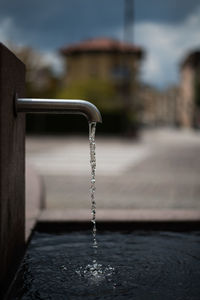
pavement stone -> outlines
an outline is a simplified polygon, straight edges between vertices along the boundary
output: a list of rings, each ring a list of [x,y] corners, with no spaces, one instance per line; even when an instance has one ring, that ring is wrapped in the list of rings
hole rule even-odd
[[[97,209],[182,209],[186,210],[193,209],[200,209],[200,133],[193,131],[183,131],[164,128],[166,129],[147,130],[142,133],[141,138],[138,142],[114,137],[99,137],[97,132],[96,146],[97,150],[96,196]],[[59,137],[31,137],[27,137],[26,146],[27,162],[32,165],[43,178],[46,192],[46,203],[47,209],[86,209],[90,208],[89,186],[90,175],[88,135],[81,137],[71,137],[67,136]]]

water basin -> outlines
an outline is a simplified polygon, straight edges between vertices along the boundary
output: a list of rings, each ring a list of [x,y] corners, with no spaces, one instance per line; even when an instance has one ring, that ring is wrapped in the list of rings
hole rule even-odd
[[[10,299],[57,299],[132,299],[147,300],[155,299],[198,300],[200,293],[200,231],[186,232],[146,231],[128,232],[97,232],[98,246],[97,252],[92,246],[92,239],[90,231],[58,234],[35,232],[30,243],[15,284],[14,291]]]

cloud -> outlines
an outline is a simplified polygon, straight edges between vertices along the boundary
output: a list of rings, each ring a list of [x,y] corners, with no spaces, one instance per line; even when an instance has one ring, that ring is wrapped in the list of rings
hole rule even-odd
[[[9,17],[5,17],[0,23],[0,40],[1,42],[6,44],[11,38],[11,37],[15,31],[13,22],[11,18]]]
[[[64,69],[64,63],[60,56],[55,52],[54,51],[50,51],[46,50],[39,53],[42,55],[42,58],[44,65],[48,65],[51,66],[56,74],[60,74],[63,73]]]
[[[178,83],[179,77],[179,65],[181,61],[189,51],[196,48],[200,48],[200,7],[181,23],[171,25],[167,24],[151,22],[140,22],[135,25],[135,42],[143,47],[146,51],[146,58],[143,64],[141,77],[146,82],[160,87],[164,87],[168,85]]]
[[[19,47],[27,46],[27,44],[25,40],[21,38],[22,34],[19,29],[16,25],[11,17],[5,17],[0,23],[0,41],[4,44],[9,48],[10,46]],[[53,51],[47,49],[42,51],[36,50],[38,51],[40,55],[41,63],[45,66],[51,66],[55,72],[55,73],[59,74],[64,71],[63,70],[63,64],[61,59],[58,54]]]

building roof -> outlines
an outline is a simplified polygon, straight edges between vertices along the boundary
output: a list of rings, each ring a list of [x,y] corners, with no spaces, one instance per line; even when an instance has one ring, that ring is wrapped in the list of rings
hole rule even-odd
[[[183,61],[181,65],[181,68],[184,68],[186,66],[191,66],[193,68],[199,67],[200,65],[200,50],[195,50],[197,51],[190,52]]]
[[[94,39],[90,39],[82,41],[81,42],[72,44],[62,48],[60,52],[64,55],[66,55],[66,56],[75,54],[80,53],[91,52],[89,53],[100,52],[115,52],[132,53],[136,54],[141,57],[143,55],[143,51],[140,47],[133,45],[135,44],[120,41],[115,39],[107,38],[92,38]]]

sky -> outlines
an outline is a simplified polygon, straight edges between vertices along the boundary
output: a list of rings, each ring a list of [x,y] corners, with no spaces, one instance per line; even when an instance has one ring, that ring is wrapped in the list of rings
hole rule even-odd
[[[65,45],[89,38],[96,37],[110,37],[119,39],[123,39],[124,9],[124,0],[118,0],[46,0],[0,0],[0,41],[7,45],[10,41],[15,44],[20,46],[24,46],[28,45],[41,52],[46,62],[50,64],[58,71],[62,69],[62,62],[59,56],[58,50]],[[133,39],[134,43],[144,48],[146,55],[142,64],[141,75],[141,80],[146,83],[162,89],[179,82],[179,65],[189,51],[200,48],[200,0],[134,0],[134,34]]]

